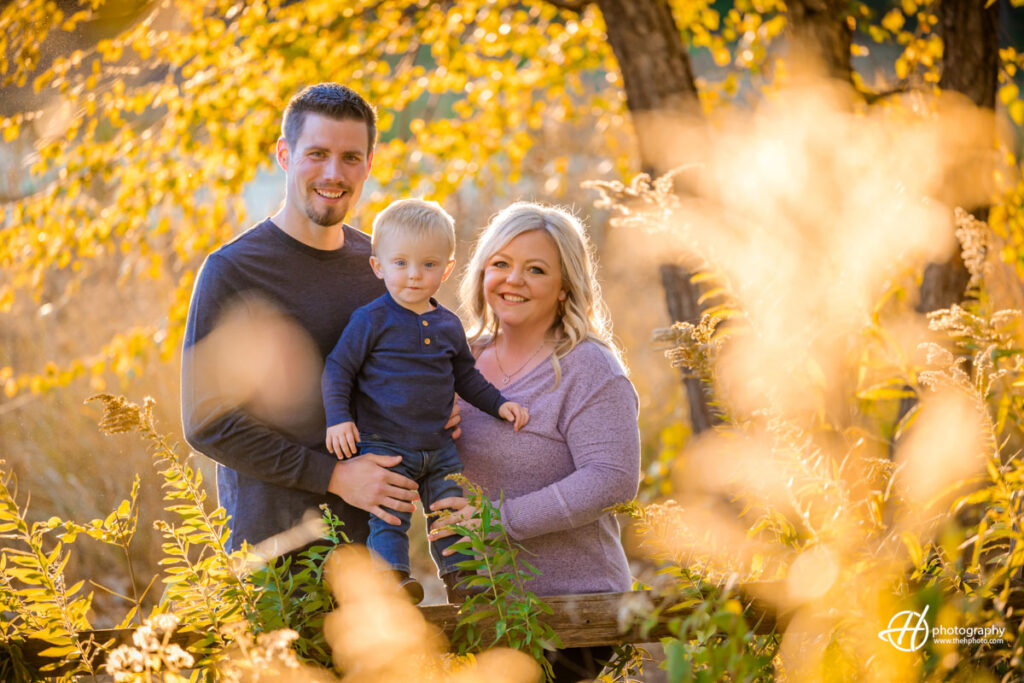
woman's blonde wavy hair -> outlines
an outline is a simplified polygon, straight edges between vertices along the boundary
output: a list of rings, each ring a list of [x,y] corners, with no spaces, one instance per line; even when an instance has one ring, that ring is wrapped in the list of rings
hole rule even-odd
[[[613,340],[610,318],[596,278],[594,249],[581,222],[564,208],[528,202],[516,202],[496,214],[480,235],[460,285],[460,296],[463,308],[470,320],[469,340],[471,344],[486,345],[497,335],[498,321],[486,302],[483,287],[484,270],[490,258],[510,241],[520,234],[534,230],[543,230],[551,237],[557,248],[565,298],[558,310],[555,321],[549,333],[554,344],[553,362],[556,374],[556,386],[560,378],[559,360],[586,338],[610,349],[621,364],[621,352]]]

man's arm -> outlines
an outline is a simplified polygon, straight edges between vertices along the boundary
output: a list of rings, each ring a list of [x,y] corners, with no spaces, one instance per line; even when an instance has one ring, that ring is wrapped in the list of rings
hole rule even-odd
[[[369,511],[392,524],[398,524],[397,519],[380,509],[383,505],[400,511],[413,511],[411,501],[417,499],[416,483],[387,469],[401,461],[397,456],[370,456],[343,463],[328,454],[298,444],[245,411],[216,383],[217,358],[214,352],[206,353],[201,346],[206,342],[226,307],[237,301],[240,293],[234,288],[230,264],[213,254],[200,271],[192,297],[186,329],[182,367],[181,407],[185,439],[193,449],[238,472],[284,487],[337,495],[350,505]]]
[[[209,257],[199,273],[191,301],[186,327],[182,364],[181,403],[185,439],[193,449],[238,472],[284,487],[324,494],[333,471],[334,458],[296,443],[250,414],[238,405],[238,397],[230,395],[233,387],[222,386],[217,373],[225,362],[220,354],[231,351],[231,339],[220,341],[211,334],[229,306],[244,305],[232,279],[231,266],[215,253]]]

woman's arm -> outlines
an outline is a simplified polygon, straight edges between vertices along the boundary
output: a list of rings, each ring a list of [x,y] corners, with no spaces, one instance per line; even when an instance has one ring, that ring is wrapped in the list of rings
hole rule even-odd
[[[540,489],[505,501],[501,509],[503,523],[510,536],[520,540],[581,526],[597,520],[609,506],[630,501],[637,493],[640,471],[640,446],[637,420],[638,404],[635,389],[625,376],[616,373],[594,387],[591,383],[566,386],[564,390],[580,394],[568,396],[564,404],[566,412],[560,424],[576,470],[564,478]]]

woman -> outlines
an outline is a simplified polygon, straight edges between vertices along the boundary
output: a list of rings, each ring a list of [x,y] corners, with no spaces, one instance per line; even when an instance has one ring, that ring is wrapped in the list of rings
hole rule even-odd
[[[541,573],[527,585],[537,595],[629,591],[631,579],[616,520],[606,509],[635,497],[639,478],[638,400],[613,343],[607,313],[594,274],[590,243],[579,221],[562,209],[521,202],[510,206],[496,215],[479,239],[462,285],[462,301],[474,321],[469,337],[477,356],[477,369],[510,399],[530,408],[531,422],[515,435],[497,421],[460,400],[462,435],[457,443],[467,477],[481,486],[493,501],[504,495],[501,513],[506,531],[528,552],[528,559]],[[593,658],[608,658],[611,648],[576,648],[559,652],[556,681],[596,676]],[[474,510],[462,498],[437,501],[432,509],[455,508],[457,512],[436,522],[430,538],[451,534],[441,526],[468,518]]]

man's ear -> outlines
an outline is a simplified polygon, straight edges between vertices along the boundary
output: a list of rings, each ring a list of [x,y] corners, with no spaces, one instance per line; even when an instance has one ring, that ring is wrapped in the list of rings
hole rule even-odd
[[[453,271],[455,264],[455,260],[451,258],[448,262],[442,278],[442,282],[446,281],[449,277]]]
[[[381,263],[375,256],[371,256],[369,260],[372,270],[379,279],[383,279],[383,274],[381,268]]]
[[[367,161],[367,168],[368,174],[371,169],[375,150],[371,150],[368,156]]]
[[[276,156],[278,163],[284,171],[288,171],[289,155],[288,157],[289,152],[286,139],[282,135],[278,140],[276,144]]]

